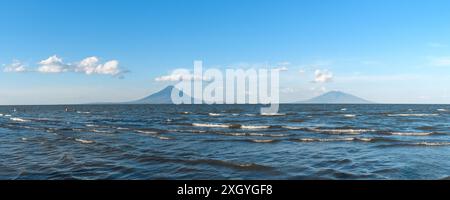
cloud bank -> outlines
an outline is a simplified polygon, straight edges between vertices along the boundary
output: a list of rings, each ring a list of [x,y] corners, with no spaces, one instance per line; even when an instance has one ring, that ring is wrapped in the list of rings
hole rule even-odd
[[[12,64],[8,65],[4,68],[4,72],[27,72],[50,73],[55,73],[73,72],[82,73],[88,75],[98,74],[101,75],[110,75],[116,77],[123,77],[123,74],[127,72],[127,71],[121,69],[117,60],[111,60],[104,63],[100,62],[99,58],[94,56],[86,58],[78,62],[72,63],[65,63],[62,58],[58,57],[57,55],[53,55],[46,59],[40,61],[36,69],[29,69],[23,64],[19,61],[15,59]]]

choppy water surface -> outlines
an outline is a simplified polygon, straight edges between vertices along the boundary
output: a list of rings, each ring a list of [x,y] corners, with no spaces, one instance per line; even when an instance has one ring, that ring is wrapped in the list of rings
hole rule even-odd
[[[0,106],[0,179],[442,179],[450,176],[450,106],[444,105],[281,105],[279,115],[259,115],[259,106],[247,105],[179,105],[95,105],[81,106]]]

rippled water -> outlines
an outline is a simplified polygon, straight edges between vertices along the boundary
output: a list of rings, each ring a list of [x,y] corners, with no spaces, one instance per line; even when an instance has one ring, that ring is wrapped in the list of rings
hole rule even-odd
[[[82,105],[76,106],[0,106],[0,179],[442,179],[450,176],[450,105],[281,105],[280,115],[259,115],[259,105],[179,105]]]

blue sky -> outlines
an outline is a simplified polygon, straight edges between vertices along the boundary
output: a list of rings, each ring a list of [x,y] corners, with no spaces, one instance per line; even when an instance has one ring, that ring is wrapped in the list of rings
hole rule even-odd
[[[216,0],[106,1],[6,0],[0,2],[0,63],[3,69],[0,73],[0,104],[53,104],[122,101],[140,98],[158,90],[171,83],[154,80],[158,77],[166,75],[179,68],[191,68],[194,60],[203,60],[205,67],[250,66],[277,66],[283,63],[288,70],[281,74],[282,98],[286,101],[302,100],[330,90],[342,90],[379,103],[450,103],[450,11],[450,1],[441,0],[420,1],[410,0],[340,0],[306,1]],[[67,66],[77,66],[76,71],[66,69]],[[96,70],[88,66],[102,66]]]

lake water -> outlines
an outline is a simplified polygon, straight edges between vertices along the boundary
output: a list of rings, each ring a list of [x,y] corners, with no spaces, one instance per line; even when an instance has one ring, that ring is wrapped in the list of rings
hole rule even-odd
[[[279,115],[261,115],[257,105],[91,105],[71,106],[0,106],[0,179],[441,179],[450,177],[450,105],[281,105]]]

